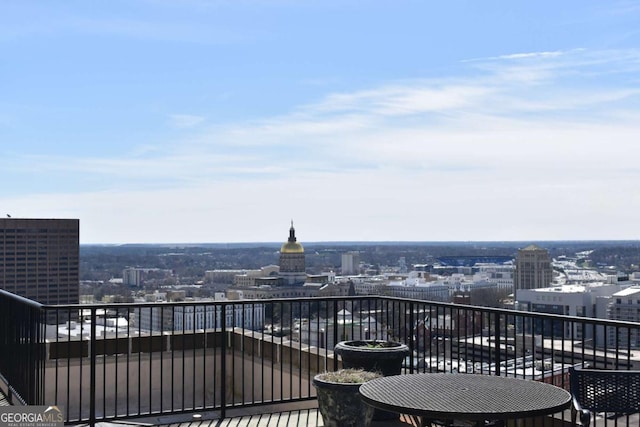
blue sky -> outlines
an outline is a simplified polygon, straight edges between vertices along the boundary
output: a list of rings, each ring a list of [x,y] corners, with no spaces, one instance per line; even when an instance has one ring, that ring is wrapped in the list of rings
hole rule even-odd
[[[6,1],[0,7],[0,216],[80,218],[82,243],[285,241],[292,218],[300,241],[368,240],[465,240],[640,239],[637,217],[640,205],[640,1],[443,1],[268,0]]]

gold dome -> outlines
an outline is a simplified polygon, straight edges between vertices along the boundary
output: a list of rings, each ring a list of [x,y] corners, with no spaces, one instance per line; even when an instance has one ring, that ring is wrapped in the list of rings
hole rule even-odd
[[[302,245],[296,242],[287,242],[282,245],[280,252],[283,253],[304,253],[304,249]]]
[[[295,254],[304,253],[304,248],[299,242],[298,244],[295,235],[295,230],[293,226],[293,222],[292,220],[291,225],[289,232],[289,237],[288,241],[283,244],[280,251],[281,254],[286,253],[291,254]]]

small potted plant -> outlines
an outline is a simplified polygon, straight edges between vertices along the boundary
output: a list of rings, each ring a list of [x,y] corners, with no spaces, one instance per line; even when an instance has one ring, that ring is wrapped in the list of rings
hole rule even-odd
[[[375,410],[360,399],[359,388],[364,382],[383,376],[379,373],[372,372],[361,369],[342,369],[337,371],[321,373],[313,377],[313,384],[317,391],[318,407],[323,418],[325,427],[369,427]]]

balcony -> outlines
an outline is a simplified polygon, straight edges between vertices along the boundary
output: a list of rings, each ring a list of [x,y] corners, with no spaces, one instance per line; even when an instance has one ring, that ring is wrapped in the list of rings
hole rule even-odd
[[[414,354],[404,363],[404,374],[423,372],[476,373],[519,377],[548,382],[568,389],[568,367],[578,365],[606,369],[640,369],[639,324],[534,313],[375,296],[242,301],[46,306],[0,290],[0,388],[12,404],[57,405],[64,409],[66,424],[94,424],[102,422],[132,421],[154,424],[193,423],[208,425],[204,420],[239,420],[255,425],[267,416],[271,424],[282,417],[302,417],[306,425],[323,425],[317,415],[315,390],[310,381],[316,373],[338,369],[341,364],[331,351],[337,342],[348,339],[390,339],[406,343]],[[637,415],[598,419],[596,425],[638,425]],[[253,414],[249,420],[242,414]]]

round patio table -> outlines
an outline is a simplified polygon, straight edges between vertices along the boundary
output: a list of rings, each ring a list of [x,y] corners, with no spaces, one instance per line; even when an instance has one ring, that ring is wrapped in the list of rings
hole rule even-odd
[[[547,383],[517,378],[474,374],[454,374],[426,373],[383,377],[364,383],[360,388],[360,393],[364,402],[376,408],[420,417],[423,425],[427,425],[433,420],[443,420],[447,421],[460,420],[477,421],[478,426],[487,421],[528,418],[556,413],[571,407],[571,394],[565,390]]]

